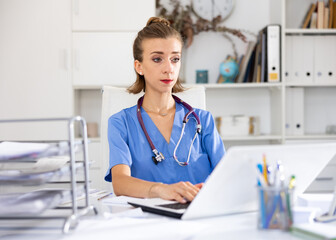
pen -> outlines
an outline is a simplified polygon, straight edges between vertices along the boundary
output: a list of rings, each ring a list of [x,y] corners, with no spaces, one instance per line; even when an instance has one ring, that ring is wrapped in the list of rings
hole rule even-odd
[[[113,194],[114,193],[109,193],[107,194],[102,196],[97,199],[98,201],[108,197],[109,196]]]
[[[263,174],[266,184],[269,185],[268,176],[267,169],[266,156],[264,153],[263,158]]]
[[[295,175],[292,175],[290,180],[289,183],[288,187],[289,189],[293,189],[295,186]]]

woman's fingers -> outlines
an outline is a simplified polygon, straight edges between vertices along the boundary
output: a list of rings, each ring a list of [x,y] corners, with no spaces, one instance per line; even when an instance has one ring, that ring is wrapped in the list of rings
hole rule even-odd
[[[157,186],[161,188],[159,195],[161,198],[169,200],[175,200],[181,203],[184,203],[188,201],[192,201],[195,197],[199,191],[202,185],[203,184],[200,184],[194,185],[189,182],[181,182],[173,184],[169,185],[165,185],[167,184]]]
[[[180,202],[181,202],[181,198],[183,198],[185,203],[185,200],[192,201],[197,194],[199,190],[199,189],[189,182],[181,182],[171,185],[174,189],[174,190],[180,197],[179,196],[177,200],[176,198],[174,199]]]
[[[199,189],[201,189],[203,187],[203,183],[199,183],[194,185]]]

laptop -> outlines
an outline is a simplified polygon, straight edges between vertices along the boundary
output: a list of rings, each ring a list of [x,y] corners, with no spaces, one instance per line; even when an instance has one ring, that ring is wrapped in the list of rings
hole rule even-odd
[[[269,166],[276,166],[276,161],[281,161],[284,167],[284,173],[287,179],[294,174],[296,178],[296,184],[294,194],[294,199],[305,191],[331,159],[336,158],[336,143],[320,143],[318,144],[284,145],[273,145],[243,146],[231,147],[215,168],[204,184],[202,188],[192,202],[188,204],[180,204],[174,201],[163,200],[158,198],[150,199],[137,199],[127,202],[133,206],[141,207],[143,211],[154,213],[184,220],[233,214],[248,212],[257,210],[257,169],[256,165],[262,162],[264,153]]]

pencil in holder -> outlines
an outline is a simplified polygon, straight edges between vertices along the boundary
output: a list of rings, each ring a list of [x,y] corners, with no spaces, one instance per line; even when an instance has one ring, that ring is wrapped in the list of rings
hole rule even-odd
[[[293,189],[289,189],[285,187],[276,187],[272,186],[268,187],[260,187],[259,185],[258,190],[259,205],[258,218],[258,229],[276,229],[289,230],[293,222],[292,213],[292,201]]]

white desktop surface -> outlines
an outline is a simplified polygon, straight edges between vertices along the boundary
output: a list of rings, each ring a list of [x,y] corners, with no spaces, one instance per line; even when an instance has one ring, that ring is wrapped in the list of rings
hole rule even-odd
[[[0,239],[13,239],[17,240],[21,239],[66,240],[94,240],[111,238],[112,239],[171,239],[175,240],[184,239],[244,239],[273,240],[300,239],[290,233],[279,230],[257,230],[257,213],[249,213],[218,217],[184,221],[156,215],[148,213],[142,213],[140,209],[133,209],[132,207],[118,206],[110,206],[102,205],[101,202],[96,202],[101,215],[105,213],[105,219],[102,215],[89,217],[80,221],[79,225],[67,235],[62,234],[60,228],[53,229],[48,227],[43,230],[40,229],[40,225],[49,226],[52,222],[45,221],[36,224],[36,228],[28,229],[17,229],[13,231],[8,231],[4,225],[0,222]],[[15,225],[15,222],[10,223]]]

